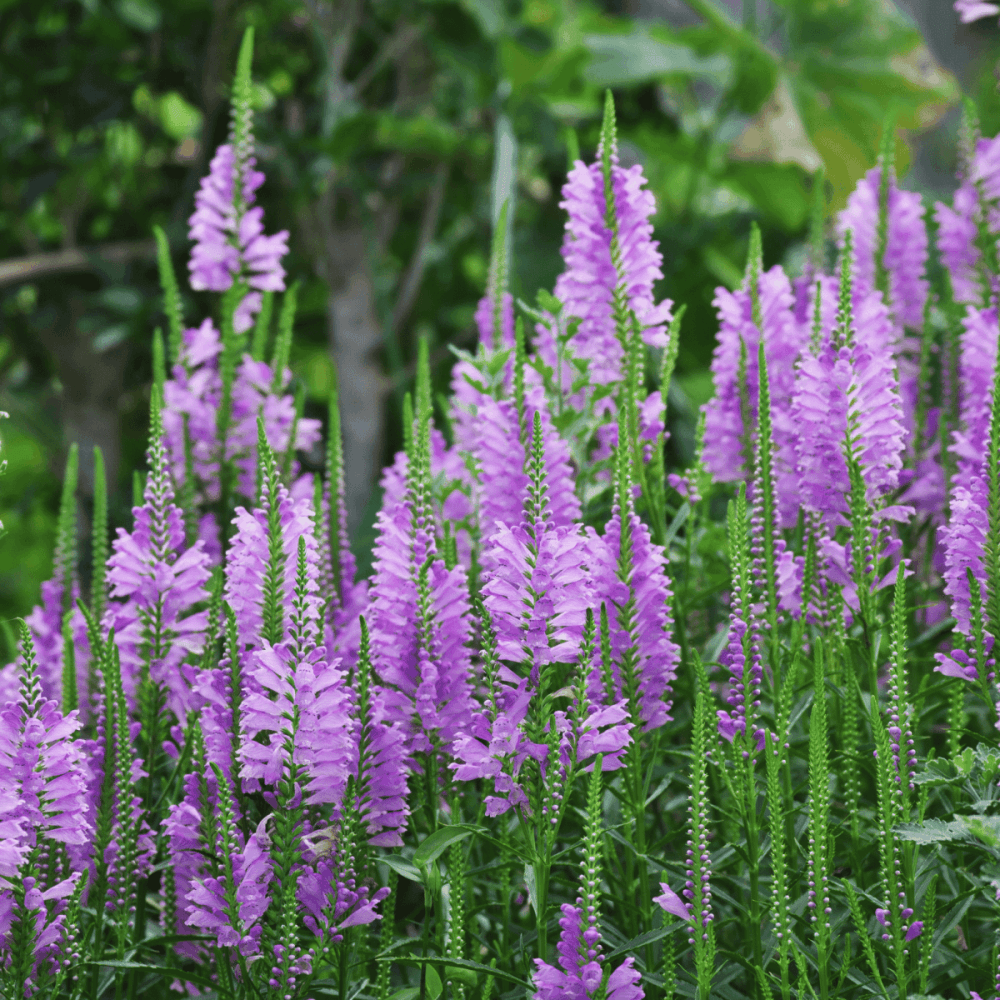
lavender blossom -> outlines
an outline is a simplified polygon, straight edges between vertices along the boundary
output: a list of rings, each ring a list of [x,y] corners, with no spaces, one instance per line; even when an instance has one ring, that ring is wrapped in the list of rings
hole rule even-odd
[[[163,420],[174,483],[186,485],[188,474],[187,447],[195,480],[190,486],[196,501],[202,505],[219,500],[219,466],[218,411],[222,401],[222,381],[219,369],[221,338],[210,320],[205,320],[200,327],[185,330],[181,357],[163,388]],[[231,425],[226,444],[226,460],[236,463],[238,492],[248,499],[255,499],[257,475],[257,420],[262,417],[269,446],[278,453],[309,448],[320,438],[320,422],[313,418],[296,418],[294,401],[286,390],[292,374],[286,368],[276,385],[272,368],[245,355],[237,369],[231,393]],[[211,522],[202,528],[206,542],[218,533],[218,526]],[[298,468],[292,463],[293,477]]]
[[[189,548],[184,547],[185,536],[182,511],[175,505],[158,405],[155,401],[149,453],[150,472],[146,483],[143,506],[134,508],[134,527],[131,533],[119,528],[107,570],[112,600],[106,613],[106,626],[114,627],[127,692],[133,697],[140,674],[147,669],[150,679],[166,688],[169,708],[182,720],[195,705],[191,692],[195,671],[187,658],[202,651],[207,613],[192,609],[209,596],[205,586],[210,575],[209,560],[201,540]]]
[[[853,441],[869,504],[874,506],[898,487],[905,437],[902,420],[902,407],[890,345],[888,314],[876,292],[860,300],[850,325],[840,334],[828,335],[818,354],[804,353],[796,377],[792,416],[798,426],[797,454],[802,502],[805,509],[815,511],[834,524],[845,524],[850,490],[846,449],[849,435]],[[905,517],[909,509],[889,508],[884,516]]]
[[[665,570],[667,560],[661,547],[652,542],[648,527],[637,517],[627,494],[624,515],[618,502],[614,507],[603,538],[590,534],[589,556],[592,585],[595,603],[605,602],[609,619],[615,698],[627,698],[633,723],[642,725],[647,732],[662,725],[670,718],[670,690],[679,662],[679,649],[670,637],[672,592]],[[592,690],[602,683],[595,672],[592,682]]]
[[[748,480],[752,471],[748,466],[752,437],[758,416],[758,345],[763,335],[772,397],[772,415],[776,470],[775,490],[783,527],[794,524],[797,517],[795,442],[798,435],[796,421],[790,405],[795,380],[796,364],[809,338],[806,328],[796,322],[791,284],[782,269],[777,266],[759,276],[759,298],[763,332],[754,325],[752,297],[748,290],[733,292],[718,287],[715,302],[721,324],[711,366],[716,396],[705,406],[704,465],[717,482]],[[744,427],[744,408],[750,424]]]
[[[430,735],[447,746],[455,739],[469,710],[471,661],[467,645],[470,633],[466,573],[460,564],[449,570],[437,555],[430,505],[420,484],[421,469],[406,467],[407,490],[403,501],[386,500],[378,517],[378,538],[375,546],[374,575],[370,593],[371,642],[373,666],[386,688],[386,711],[390,720],[401,722],[407,730],[411,751],[427,751],[431,748]]]
[[[240,648],[250,645],[256,649],[263,647],[265,584],[271,561],[268,534],[268,508],[258,508],[250,512],[238,506],[234,520],[236,530],[227,559],[225,595],[236,616]],[[280,522],[282,565],[278,579],[281,607],[288,609],[295,587],[299,539],[304,539],[307,553],[307,565],[311,583],[309,604],[311,617],[318,620],[320,599],[315,592],[315,584],[318,573],[312,507],[307,499],[293,499],[282,484],[277,489],[277,517]],[[280,635],[272,637],[277,640],[287,638],[287,616],[284,616]]]
[[[251,328],[254,316],[261,308],[261,291],[284,291],[284,270],[280,260],[287,252],[288,230],[269,236],[263,234],[263,208],[251,207],[257,190],[264,182],[264,174],[254,169],[255,159],[238,164],[233,145],[227,143],[218,148],[195,196],[196,209],[189,220],[189,237],[195,241],[190,260],[191,286],[196,291],[207,290],[222,292],[230,288],[235,280],[244,280],[251,291],[241,301],[234,316],[234,329],[239,334]]]
[[[888,186],[888,214],[886,238],[882,263],[888,278],[888,305],[899,330],[905,327],[922,329],[924,308],[929,288],[925,275],[928,251],[928,237],[923,219],[924,207],[919,193],[904,190],[898,187],[895,176],[891,173]],[[838,220],[842,247],[844,233],[851,230],[855,254],[854,289],[856,299],[863,299],[876,288],[876,279],[882,169],[879,165],[868,171],[855,188]]]
[[[1000,14],[1000,6],[983,0],[955,0],[954,5],[956,11],[959,15],[962,23],[970,23],[983,18],[995,16]]]
[[[569,342],[574,355],[589,361],[591,383],[597,385],[618,382],[623,378],[624,352],[616,331],[613,302],[616,287],[623,286],[628,307],[636,314],[647,345],[666,347],[666,328],[671,316],[671,301],[653,302],[653,284],[662,277],[662,259],[649,220],[656,208],[652,193],[646,189],[641,165],[623,169],[618,162],[617,149],[611,149],[611,171],[621,259],[621,273],[617,271],[611,255],[612,230],[607,226],[604,176],[600,158],[589,166],[577,160],[568,175],[560,205],[568,214],[562,254],[567,266],[555,285],[555,297],[562,302],[567,316],[580,318],[579,328]],[[548,334],[538,345],[539,353],[554,367],[555,347]]]

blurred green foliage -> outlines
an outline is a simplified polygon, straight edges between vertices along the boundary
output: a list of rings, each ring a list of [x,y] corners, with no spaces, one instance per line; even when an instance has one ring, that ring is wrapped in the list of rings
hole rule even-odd
[[[765,16],[738,21],[714,0],[687,0],[693,26],[640,23],[617,14],[615,3],[555,0],[0,0],[0,406],[13,414],[0,429],[9,471],[0,483],[0,516],[8,531],[0,547],[0,617],[26,613],[49,569],[58,473],[68,441],[102,445],[120,485],[143,459],[151,330],[162,321],[150,233],[156,223],[170,235],[179,274],[185,274],[186,218],[214,147],[226,139],[227,90],[239,37],[247,23],[257,27],[255,66],[259,160],[269,179],[260,193],[269,231],[290,228],[289,277],[303,279],[293,368],[306,387],[310,409],[319,416],[332,380],[330,321],[337,286],[353,263],[336,246],[350,233],[363,233],[388,424],[381,461],[398,445],[398,406],[412,375],[417,333],[429,336],[442,386],[450,365],[446,344],[472,345],[472,313],[485,279],[491,221],[505,196],[515,201],[514,291],[530,301],[559,274],[563,220],[558,196],[571,150],[593,156],[604,88],[616,93],[623,157],[642,163],[659,207],[655,222],[665,259],[661,294],[689,304],[671,410],[678,461],[689,456],[693,412],[711,388],[706,369],[714,341],[713,288],[740,280],[750,219],[761,222],[769,263],[803,243],[815,169],[825,165],[833,211],[876,157],[883,125],[891,113],[902,130],[896,161],[906,168],[905,132],[929,125],[958,97],[954,81],[934,64],[915,29],[888,0],[772,0]],[[202,302],[186,293],[187,319],[201,318]],[[124,524],[128,507],[119,501],[111,520]]]

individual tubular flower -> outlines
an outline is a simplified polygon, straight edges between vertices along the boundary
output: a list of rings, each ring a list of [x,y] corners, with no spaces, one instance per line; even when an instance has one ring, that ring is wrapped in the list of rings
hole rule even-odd
[[[147,677],[166,690],[170,709],[182,720],[194,706],[192,692],[195,670],[189,659],[202,651],[207,614],[194,608],[210,596],[204,586],[210,577],[209,559],[200,540],[186,548],[182,510],[175,504],[158,401],[154,398],[148,459],[149,469],[142,506],[134,508],[134,526],[131,532],[120,529],[107,567],[112,600],[106,614],[106,626],[114,626],[127,694],[134,698],[140,678]]]
[[[986,0],[955,0],[954,7],[959,16],[962,23],[970,23],[983,18],[997,16],[1000,12],[1000,6],[994,3],[986,2]]]
[[[757,297],[762,331],[754,321],[754,296],[750,289],[731,292],[723,288],[717,289],[715,303],[720,319],[720,328],[711,366],[716,395],[706,404],[703,458],[705,466],[717,482],[751,479],[752,440],[758,417],[758,345],[763,336],[771,388],[777,486],[782,525],[794,524],[797,516],[794,443],[797,429],[790,403],[795,382],[797,362],[807,343],[807,330],[795,320],[794,299],[790,282],[779,265],[759,276]]]
[[[588,820],[581,864],[580,892],[574,905],[562,904],[562,916],[559,920],[558,967],[551,965],[542,957],[535,960],[534,985],[534,1000],[590,1000],[600,995],[612,1000],[642,1000],[641,976],[630,955],[610,973],[604,968],[599,923],[601,884],[600,858],[602,854],[600,843],[602,837],[600,794],[602,786],[602,769],[596,766],[592,773],[588,801]]]
[[[284,270],[280,261],[287,251],[287,229],[268,237],[263,232],[263,208],[252,207],[256,191],[264,182],[264,174],[254,169],[256,160],[249,154],[252,146],[250,99],[250,62],[252,51],[252,35],[248,33],[241,48],[234,91],[233,126],[230,142],[218,147],[195,198],[196,209],[189,220],[189,236],[195,242],[189,263],[191,286],[194,290],[227,291],[235,280],[244,282],[250,290],[236,308],[233,324],[236,333],[243,333],[252,326],[254,316],[262,307],[262,291],[284,290]]]

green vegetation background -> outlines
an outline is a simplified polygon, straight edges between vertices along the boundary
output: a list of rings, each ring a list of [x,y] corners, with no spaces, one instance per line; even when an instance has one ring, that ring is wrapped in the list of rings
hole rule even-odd
[[[714,341],[713,288],[740,282],[750,219],[762,225],[767,264],[800,260],[807,231],[813,172],[825,166],[833,212],[875,158],[888,115],[898,123],[897,162],[906,174],[912,140],[957,104],[958,84],[932,60],[917,29],[889,0],[745,0],[742,17],[714,0],[683,0],[679,25],[633,20],[608,0],[0,0],[0,407],[11,415],[0,424],[5,474],[0,480],[0,620],[27,613],[49,573],[61,468],[69,442],[80,442],[86,496],[91,445],[103,446],[116,488],[112,523],[125,524],[132,495],[131,470],[144,462],[151,331],[162,321],[150,227],[166,228],[179,272],[186,275],[186,220],[211,153],[226,136],[227,87],[243,28],[256,25],[257,130],[267,230],[290,229],[289,277],[302,282],[293,369],[305,387],[309,412],[321,417],[337,357],[341,378],[366,390],[344,420],[356,446],[347,467],[358,554],[365,567],[378,495],[371,476],[399,445],[399,403],[411,379],[417,336],[429,336],[440,390],[447,391],[450,344],[473,346],[473,311],[484,286],[491,222],[505,197],[516,204],[512,289],[528,301],[559,274],[563,217],[558,197],[569,159],[594,155],[603,90],[615,91],[624,159],[641,162],[657,200],[656,231],[665,259],[661,294],[688,304],[670,413],[674,462],[690,458],[694,412],[710,393],[708,366]],[[1000,130],[991,45],[996,25],[979,26],[978,99],[986,135]],[[186,317],[201,319],[206,304],[187,293]]]

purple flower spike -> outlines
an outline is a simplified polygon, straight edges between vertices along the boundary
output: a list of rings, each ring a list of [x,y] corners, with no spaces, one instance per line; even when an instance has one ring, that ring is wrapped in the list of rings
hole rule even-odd
[[[888,229],[883,261],[889,282],[888,302],[899,330],[906,326],[919,330],[923,324],[923,314],[929,286],[925,276],[928,251],[928,237],[923,218],[924,210],[920,193],[899,189],[894,176],[890,175],[888,194]],[[880,205],[881,167],[874,167],[860,180],[838,220],[839,232],[853,231],[855,256],[854,297],[859,301],[875,289],[877,241]]]
[[[189,237],[195,241],[189,264],[192,289],[224,292],[232,286],[234,279],[242,278],[252,290],[241,302],[234,317],[234,328],[239,334],[253,326],[253,317],[261,308],[261,291],[284,291],[284,270],[280,261],[287,251],[288,230],[267,237],[263,231],[263,208],[257,207],[245,208],[254,202],[256,189],[264,182],[264,174],[253,169],[256,160],[249,158],[242,181],[242,212],[236,203],[235,188],[238,170],[232,145],[226,144],[219,147],[195,197],[196,210],[189,220]]]
[[[797,359],[807,343],[812,322],[802,325],[796,322],[792,287],[782,268],[775,267],[760,276],[759,291],[763,330],[759,332],[753,322],[751,296],[745,289],[735,292],[717,288],[715,302],[721,325],[711,367],[716,395],[705,407],[704,463],[716,481],[727,482],[750,478],[745,460],[750,436],[757,425],[758,389],[758,344],[763,333],[772,401],[772,417],[775,451],[776,493],[782,527],[795,524],[798,510],[795,452],[797,429],[791,407]],[[746,348],[746,384],[740,385],[741,342]],[[751,427],[744,429],[742,411],[744,396],[749,407]]]
[[[292,643],[271,647],[266,641],[263,649],[254,652],[249,670],[260,691],[249,693],[244,701],[241,722],[241,777],[255,788],[258,782],[274,788],[290,763],[297,764],[303,773],[305,803],[340,805],[356,752],[354,729],[349,717],[350,696],[341,672],[326,662],[324,647],[313,647],[297,651]],[[292,744],[292,760],[286,759],[289,739]],[[291,729],[293,717],[297,728]]]
[[[225,596],[236,615],[241,647],[248,644],[256,648],[261,648],[261,631],[263,623],[264,581],[269,559],[266,509],[256,509],[251,512],[238,506],[234,520],[237,530],[232,542],[227,562]],[[305,538],[307,554],[307,566],[311,583],[309,603],[311,621],[318,620],[320,599],[315,593],[318,571],[312,509],[308,499],[293,499],[284,486],[280,486],[277,501],[280,509],[282,544],[285,560],[282,588],[286,610],[290,608],[295,586],[297,553],[299,538]],[[286,628],[288,619],[286,614],[284,619]]]
[[[645,731],[659,727],[670,719],[670,688],[679,663],[679,649],[670,637],[672,593],[665,569],[666,558],[661,547],[652,542],[648,527],[640,521],[629,503],[626,511],[631,537],[631,574],[625,583],[618,577],[621,554],[622,515],[618,505],[614,507],[603,538],[590,533],[590,561],[594,599],[598,607],[602,601],[607,605],[617,699],[625,696],[622,668],[625,657],[632,658],[636,681],[638,704],[629,708],[637,710]],[[622,626],[622,613],[627,604],[632,604],[632,634]],[[592,676],[591,694],[600,688],[600,673],[598,669]]]
[[[921,936],[923,929],[923,921],[915,921],[909,925],[905,934],[904,939],[907,942],[912,941]]]
[[[259,921],[269,906],[268,887],[274,877],[273,868],[268,850],[269,842],[265,827],[267,822],[265,818],[240,851],[230,854],[238,911],[237,919],[233,921],[227,906],[224,881],[214,877],[204,878],[186,895],[189,903],[187,925],[214,933],[220,946],[237,948],[244,957],[258,952],[262,928]]]
[[[143,663],[148,663],[150,677],[168,691],[168,705],[181,720],[195,705],[192,695],[195,670],[184,662],[190,655],[202,652],[207,614],[192,609],[210,596],[205,588],[210,575],[209,559],[200,540],[186,550],[182,511],[175,504],[164,437],[158,415],[154,415],[154,430],[149,452],[150,469],[142,506],[133,509],[134,525],[132,532],[119,529],[107,567],[112,598],[123,603],[109,602],[106,625],[114,626],[126,692],[131,696]]]
[[[852,342],[837,345],[828,338],[817,356],[805,351],[798,369],[792,413],[798,427],[798,464],[803,505],[835,524],[846,524],[847,498],[850,490],[845,445],[849,422],[853,421],[858,450],[857,456],[866,488],[867,501],[877,507],[879,501],[898,487],[905,440],[901,401],[893,358],[889,348],[891,330],[886,309],[876,293],[856,303]],[[912,512],[911,507],[898,510],[900,517]]]

